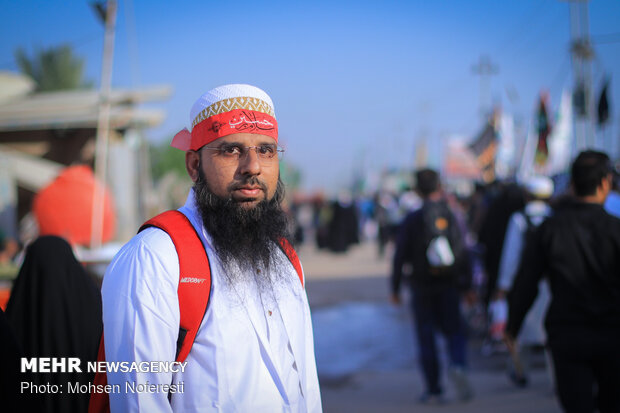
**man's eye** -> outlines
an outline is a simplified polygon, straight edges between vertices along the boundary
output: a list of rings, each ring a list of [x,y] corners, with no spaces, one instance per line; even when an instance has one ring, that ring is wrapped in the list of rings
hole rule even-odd
[[[260,146],[259,149],[258,148],[260,154],[269,155],[273,154],[275,150],[275,149],[273,146],[269,145],[263,145],[265,146]]]
[[[239,147],[235,146],[226,146],[221,148],[221,153],[225,155],[237,155],[241,153],[241,151]]]

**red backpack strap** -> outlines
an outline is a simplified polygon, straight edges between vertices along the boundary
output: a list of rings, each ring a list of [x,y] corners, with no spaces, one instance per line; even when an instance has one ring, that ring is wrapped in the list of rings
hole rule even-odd
[[[110,412],[109,395],[107,392],[96,392],[91,392],[88,409],[88,413],[99,413]],[[93,382],[94,386],[93,389],[100,388],[104,388],[99,386],[107,386],[107,373],[96,371]],[[97,362],[105,360],[104,337],[102,333],[97,358]]]
[[[178,292],[180,315],[180,326],[177,347],[176,361],[184,362],[190,351],[207,308],[211,289],[211,272],[207,254],[200,238],[191,223],[183,213],[175,210],[162,213],[144,223],[138,232],[150,227],[156,227],[165,231],[171,238],[176,250],[179,260],[180,274]],[[110,411],[109,394],[104,392],[100,393],[93,392],[90,399],[88,413],[101,413]],[[107,385],[107,374],[96,372],[93,384],[98,385]],[[102,334],[97,361],[105,361],[104,339]]]
[[[158,215],[145,223],[140,229],[141,231],[149,227],[156,227],[165,231],[171,238],[178,255],[180,270],[178,293],[180,312],[180,328],[177,343],[177,350],[176,361],[182,362],[187,358],[207,309],[211,288],[211,272],[208,257],[204,246],[197,232],[187,217],[179,211],[171,210]]]
[[[299,277],[302,287],[304,287],[304,278],[300,260],[294,248],[286,238],[281,238],[279,243],[281,248],[288,258],[292,264],[296,271]]]

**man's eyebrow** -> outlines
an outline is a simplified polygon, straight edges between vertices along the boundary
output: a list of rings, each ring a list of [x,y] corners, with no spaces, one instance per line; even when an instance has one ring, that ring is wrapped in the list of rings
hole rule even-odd
[[[276,147],[278,145],[276,143],[268,141],[264,141],[266,142],[260,142],[255,145],[247,145],[243,143],[239,142],[223,142],[220,146],[220,147],[225,146],[238,146],[242,147],[253,146],[266,146],[264,145],[272,146]]]

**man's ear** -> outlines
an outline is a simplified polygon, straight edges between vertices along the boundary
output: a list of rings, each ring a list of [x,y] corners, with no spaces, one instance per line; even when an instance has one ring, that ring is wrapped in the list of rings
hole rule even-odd
[[[609,193],[613,186],[613,177],[611,174],[607,174],[602,180],[600,186],[601,190],[605,195],[606,197],[608,193]]]
[[[200,151],[187,150],[185,155],[185,159],[186,169],[189,175],[193,182],[197,182],[199,175],[199,169],[201,165],[200,158]]]

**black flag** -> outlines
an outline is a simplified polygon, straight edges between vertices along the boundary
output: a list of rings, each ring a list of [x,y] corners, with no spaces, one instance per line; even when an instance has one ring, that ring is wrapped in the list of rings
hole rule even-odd
[[[95,2],[91,2],[91,6],[96,15],[101,22],[105,25],[107,18],[107,4],[103,1],[93,1]]]
[[[609,118],[609,104],[607,96],[607,92],[609,84],[609,80],[605,80],[598,103],[597,109],[598,119],[598,126],[604,126],[604,124],[608,122]]]

